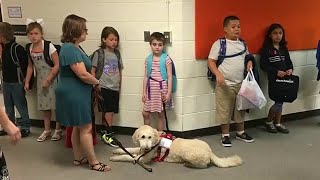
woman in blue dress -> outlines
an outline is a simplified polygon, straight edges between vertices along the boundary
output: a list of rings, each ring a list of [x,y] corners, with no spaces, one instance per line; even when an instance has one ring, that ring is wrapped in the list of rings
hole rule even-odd
[[[86,20],[83,18],[73,14],[66,17],[63,24],[62,31],[63,32],[61,41],[63,42],[59,56],[60,66],[60,78],[56,90],[56,115],[61,124],[68,127],[73,126],[71,141],[73,146],[74,162],[73,162],[76,166],[89,163],[89,168],[98,171],[108,171],[112,169],[108,166],[98,161],[95,154],[94,149],[92,135],[91,101],[91,92],[93,87],[99,89],[99,81],[93,76],[90,73],[92,65],[89,57],[82,50],[79,45],[82,42],[86,40],[87,33]]]

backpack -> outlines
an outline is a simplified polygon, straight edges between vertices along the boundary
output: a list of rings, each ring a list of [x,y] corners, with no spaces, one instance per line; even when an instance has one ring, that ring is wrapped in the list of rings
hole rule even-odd
[[[45,61],[50,67],[54,67],[54,63],[52,59],[51,60],[51,55],[49,53],[50,45],[51,41],[48,41],[44,40],[44,53],[43,51]],[[30,59],[33,64],[33,62],[31,55],[30,50],[31,43],[27,43],[29,44],[26,44],[26,49],[28,56]],[[59,54],[61,47],[60,45],[53,44],[56,49],[57,53]]]
[[[230,58],[242,55],[242,54],[246,53],[247,49],[247,46],[244,40],[240,39],[239,40],[244,44],[245,48],[244,50],[238,53],[231,55],[226,55],[226,40],[225,38],[221,38],[219,39],[220,43],[220,46],[218,58],[216,65],[217,67],[222,64],[222,63],[225,58]],[[215,81],[216,79],[215,75],[211,72],[209,68],[208,69],[207,74],[207,78],[212,81]]]
[[[25,70],[21,69],[20,62],[19,58],[17,54],[17,48],[19,45],[18,43],[14,42],[11,46],[10,48],[10,52],[11,58],[16,66],[17,70],[18,83],[21,84],[23,84],[24,81],[27,73],[27,70]],[[30,90],[32,89],[34,81],[34,75],[33,73],[29,82],[30,86]]]
[[[97,49],[90,57],[91,61],[93,61],[94,54],[97,52],[98,56],[98,61],[96,69],[96,78],[99,79],[100,79],[101,76],[103,72],[105,56],[104,50],[101,48]],[[115,49],[114,48],[114,52],[118,60],[118,66],[120,69],[120,62],[121,56],[119,50]]]
[[[168,54],[166,53],[162,53],[160,57],[160,72],[163,79],[165,81],[168,83],[168,80],[166,66],[166,61]],[[172,60],[172,93],[174,93],[176,92],[177,84],[177,79],[176,75],[175,66]],[[153,58],[153,54],[150,54],[147,59],[147,76],[149,80],[151,77],[152,64]]]

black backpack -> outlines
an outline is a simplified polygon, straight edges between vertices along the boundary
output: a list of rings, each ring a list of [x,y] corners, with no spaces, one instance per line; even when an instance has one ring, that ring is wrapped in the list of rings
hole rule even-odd
[[[90,58],[92,62],[94,55],[96,51],[98,55],[98,61],[96,69],[96,78],[99,79],[100,79],[101,76],[103,72],[104,64],[105,54],[103,49],[101,48],[100,48],[95,51],[94,52],[90,57]],[[121,57],[120,52],[116,49],[114,49],[114,52],[118,60],[118,66],[120,69],[120,61]]]
[[[44,40],[44,58],[47,64],[51,67],[55,66],[54,65],[54,63],[52,59],[51,60],[51,55],[49,54],[49,50],[51,41],[48,41]],[[26,45],[26,49],[28,56],[32,62],[33,64],[32,58],[30,53],[30,49],[31,43],[29,43]],[[59,54],[61,47],[60,45],[53,44],[56,49],[57,53]]]

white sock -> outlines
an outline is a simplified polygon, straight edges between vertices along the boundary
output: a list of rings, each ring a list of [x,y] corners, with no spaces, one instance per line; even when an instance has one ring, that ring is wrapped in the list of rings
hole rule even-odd
[[[227,137],[225,136],[229,137],[231,135],[229,134],[222,134],[222,137]]]
[[[244,130],[240,131],[237,131],[238,136],[239,135],[242,135],[244,132]]]
[[[266,123],[268,125],[270,125],[274,122],[272,121],[268,122],[267,120]]]
[[[280,127],[281,126],[280,122],[279,124],[275,124],[275,126]]]

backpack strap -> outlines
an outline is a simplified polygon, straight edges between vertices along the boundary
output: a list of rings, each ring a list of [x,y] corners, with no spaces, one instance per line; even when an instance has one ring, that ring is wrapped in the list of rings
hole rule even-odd
[[[224,38],[220,38],[219,41],[220,41],[220,45],[219,54],[217,62],[217,66],[221,65],[221,64],[225,58],[230,58],[234,57],[239,56],[247,52],[247,47],[246,43],[243,39],[239,39],[244,45],[245,49],[240,52],[235,54],[230,55],[226,55],[226,39]]]
[[[118,60],[118,64],[119,72],[121,70],[120,65],[121,67],[120,59],[121,61],[121,55],[118,49],[114,49],[114,52]]]
[[[20,62],[20,61],[17,54],[17,49],[18,45],[15,41],[11,46],[10,48],[10,52],[11,58],[14,63],[17,67],[17,71],[18,83],[21,84],[22,84],[23,81],[25,77],[21,69]]]
[[[166,61],[168,54],[163,52],[160,57],[160,72],[163,79],[163,81],[164,79],[167,83],[168,79],[166,65]]]
[[[33,59],[31,57],[30,46],[31,48],[31,43],[26,44],[26,47],[25,47],[28,57],[31,61],[33,64]]]
[[[48,41],[44,40],[44,51],[43,55],[44,53],[44,58],[47,64],[51,67],[55,66],[54,65],[54,63],[51,57],[50,50],[50,45],[51,41]]]
[[[226,53],[226,39],[224,38],[220,38],[219,40],[220,44],[220,48],[218,54],[217,66],[220,66],[218,65],[222,64],[223,60],[225,59]]]
[[[97,49],[95,52],[97,52],[98,56],[98,60],[96,70],[96,78],[99,79],[100,79],[101,76],[103,72],[104,64],[104,60],[105,56],[104,52],[102,48]]]

